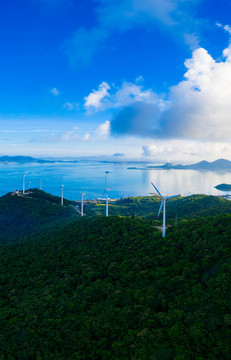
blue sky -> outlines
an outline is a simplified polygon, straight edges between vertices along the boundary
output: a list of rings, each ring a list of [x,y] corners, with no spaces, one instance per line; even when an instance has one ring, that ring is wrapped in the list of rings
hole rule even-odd
[[[216,1],[194,0],[40,0],[14,0],[1,3],[0,22],[0,66],[1,72],[0,91],[1,97],[0,120],[0,154],[43,156],[106,157],[117,159],[139,159],[147,161],[181,161],[214,160],[220,157],[231,159],[230,129],[231,95],[231,16],[231,3],[227,0]]]

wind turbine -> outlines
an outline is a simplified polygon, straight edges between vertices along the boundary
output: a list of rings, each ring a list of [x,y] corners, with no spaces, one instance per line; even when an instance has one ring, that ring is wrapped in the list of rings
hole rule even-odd
[[[102,195],[103,196],[106,192],[106,198],[99,198],[99,200],[106,200],[106,217],[108,217],[108,202],[110,199],[108,196],[108,192],[111,190],[107,188],[107,181],[106,177],[109,172],[110,171],[106,171],[105,174],[105,189]]]
[[[176,195],[168,196],[162,196],[158,189],[155,186],[152,182],[151,183],[157,192],[157,193],[161,198],[162,199],[159,210],[157,217],[158,218],[160,213],[163,207],[163,220],[162,235],[163,239],[165,237],[166,223],[166,201],[167,199],[175,197],[180,196],[180,194]]]
[[[61,206],[63,206],[63,189],[64,185],[61,185]]]
[[[25,194],[25,179],[26,175],[24,173],[23,178],[23,194]]]
[[[86,194],[82,192],[81,195],[81,216],[83,216],[83,196]]]

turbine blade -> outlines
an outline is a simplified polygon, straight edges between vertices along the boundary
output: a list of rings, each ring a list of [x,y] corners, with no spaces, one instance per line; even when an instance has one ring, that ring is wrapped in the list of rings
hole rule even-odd
[[[176,195],[174,195],[165,197],[166,200],[170,198],[172,198],[177,197],[182,195],[180,194]]]
[[[162,200],[161,203],[157,217],[158,218],[163,207],[164,200]]]
[[[151,183],[157,192],[160,197],[162,198],[162,196],[160,192],[159,191],[152,182]]]
[[[104,190],[101,196],[101,198],[102,198],[106,191],[107,190]]]

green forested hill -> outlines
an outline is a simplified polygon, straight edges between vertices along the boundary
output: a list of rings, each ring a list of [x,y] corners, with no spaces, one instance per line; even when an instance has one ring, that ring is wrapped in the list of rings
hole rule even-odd
[[[221,214],[231,213],[231,201],[226,199],[220,198],[216,196],[200,195],[193,195],[191,196],[174,198],[167,201],[167,219],[173,220],[177,216],[185,219],[215,216]],[[152,219],[156,219],[161,200],[158,196],[146,196],[142,197],[132,197],[126,198],[113,202],[109,205],[109,214],[113,215],[128,216],[138,216],[142,218]],[[105,201],[100,203],[93,203],[89,202],[88,206],[95,215],[105,215]]]
[[[0,281],[1,285],[0,298],[0,359],[73,360],[120,360],[156,360],[176,359],[174,360],[230,359],[231,345],[231,215],[223,215],[204,219],[195,219],[170,230],[165,240],[148,222],[135,218],[104,217],[80,219],[69,226],[26,240],[0,246]]]
[[[2,241],[7,241],[11,242],[19,239],[23,236],[25,237],[45,232],[52,228],[63,226],[67,223],[80,218],[80,214],[76,209],[77,205],[80,209],[80,204],[64,199],[64,208],[60,204],[60,198],[37,189],[33,189],[24,196],[20,196],[8,194],[0,198],[0,236]],[[231,213],[231,201],[213,196],[197,195],[175,198],[167,201],[167,224],[174,224],[176,215],[179,223],[182,220],[212,216],[222,214]],[[109,215],[128,216],[134,216],[149,220],[156,220],[156,216],[160,205],[160,198],[156,196],[146,197],[137,197],[125,198],[109,204]],[[86,201],[84,208],[84,212],[87,217],[94,217],[100,215],[105,215],[105,202],[98,202]],[[159,221],[156,225],[162,223],[162,213]]]
[[[0,198],[0,237],[2,241],[7,241],[11,242],[16,240],[23,236],[26,236],[45,232],[49,229],[58,227],[78,216],[76,211],[66,199],[64,202],[64,207],[60,207],[60,198],[46,193],[38,189],[34,189],[24,196],[13,195],[10,193]]]

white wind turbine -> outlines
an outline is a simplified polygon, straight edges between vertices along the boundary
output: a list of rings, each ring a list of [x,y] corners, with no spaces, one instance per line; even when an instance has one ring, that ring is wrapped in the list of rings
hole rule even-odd
[[[86,194],[82,192],[81,193],[81,216],[85,215],[83,213],[83,196]]]
[[[157,192],[157,193],[161,198],[162,199],[159,210],[157,217],[158,218],[160,213],[163,207],[163,220],[162,235],[163,239],[165,237],[166,223],[166,201],[167,199],[175,197],[180,196],[180,194],[176,195],[168,196],[162,196],[158,189],[155,186],[152,182],[151,183]]]
[[[61,185],[61,206],[63,206],[63,189],[64,185]]]
[[[108,195],[108,192],[111,190],[107,188],[107,181],[106,177],[109,172],[110,171],[106,171],[105,174],[105,189],[102,195],[103,196],[106,192],[106,198],[99,198],[99,200],[106,200],[106,217],[108,217],[108,202],[110,199]]]
[[[26,175],[24,173],[23,178],[23,194],[25,194],[25,179]]]

